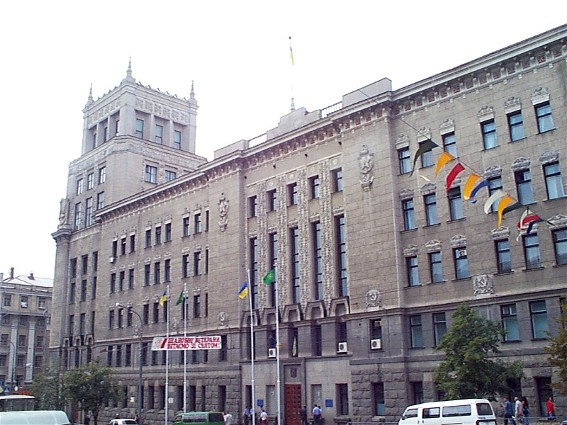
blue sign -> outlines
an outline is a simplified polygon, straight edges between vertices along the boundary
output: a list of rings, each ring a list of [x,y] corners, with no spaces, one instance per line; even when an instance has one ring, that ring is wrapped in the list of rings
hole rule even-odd
[[[262,399],[258,399],[257,402],[257,406],[262,407],[264,406],[264,400]]]
[[[332,408],[333,406],[333,400],[331,399],[326,399],[325,402],[325,407]]]

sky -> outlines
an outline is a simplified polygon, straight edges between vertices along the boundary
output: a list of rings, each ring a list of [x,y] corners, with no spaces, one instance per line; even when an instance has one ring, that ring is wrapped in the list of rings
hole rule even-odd
[[[508,0],[467,2],[444,1],[316,0],[259,1],[245,0],[96,0],[22,0],[0,2],[0,122],[0,221],[2,239],[0,245],[0,271],[6,277],[13,266],[17,275],[33,273],[38,277],[54,277],[55,243],[50,234],[57,229],[60,198],[65,197],[69,163],[80,155],[84,109],[91,86],[95,100],[121,83],[131,59],[133,77],[141,83],[188,99],[192,83],[198,103],[196,153],[212,160],[214,150],[243,139],[251,139],[277,126],[280,118],[289,112],[292,96],[296,107],[313,111],[339,102],[343,95],[387,76],[396,90],[566,23],[567,5],[563,0],[548,0],[541,12]],[[295,63],[291,66],[290,43]]]

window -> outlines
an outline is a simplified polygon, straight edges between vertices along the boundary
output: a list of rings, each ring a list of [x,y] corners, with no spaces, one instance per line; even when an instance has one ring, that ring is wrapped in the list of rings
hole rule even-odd
[[[277,210],[277,193],[276,189],[274,189],[267,192],[267,206],[268,212],[275,211]]]
[[[134,289],[135,281],[135,270],[133,269],[129,269],[128,272],[128,289]]]
[[[424,167],[434,166],[433,154],[431,149],[422,154],[421,159],[421,166]],[[422,145],[428,141],[424,141],[419,143],[419,144],[420,149]]]
[[[332,173],[333,191],[334,192],[342,192],[343,190],[343,178],[342,169],[340,168],[338,169],[332,170],[331,175]]]
[[[410,256],[406,257],[406,261],[407,277],[409,287],[419,286],[419,280],[418,261],[417,256]]]
[[[509,304],[507,305],[503,305],[500,307],[501,313],[502,327],[504,331],[504,341],[518,341],[520,340],[518,319],[515,304]]]
[[[171,260],[169,259],[165,259],[164,262],[164,282],[170,282],[171,280]]]
[[[498,273],[509,273],[512,271],[511,264],[511,256],[509,240],[508,239],[504,239],[495,241],[495,246],[497,266]]]
[[[531,179],[531,174],[529,170],[521,170],[515,172],[514,175],[516,185],[518,200],[522,205],[527,205],[533,203],[534,201]]]
[[[544,300],[530,302],[530,312],[532,328],[532,335],[534,339],[546,339],[548,336],[548,321],[547,317],[546,304]]]
[[[337,398],[337,415],[345,416],[349,415],[349,409],[348,388],[348,384],[336,384]]]
[[[290,259],[291,273],[289,277],[291,285],[291,295],[293,303],[300,303],[300,259],[299,236],[299,230],[296,226],[290,229]]]
[[[442,135],[443,149],[454,157],[457,157],[457,153],[456,142],[455,134],[456,133],[453,132]]]
[[[162,229],[161,226],[156,226],[155,229],[155,244],[157,245],[161,244]]]
[[[453,187],[448,192],[448,199],[450,215],[450,218],[452,221],[461,219],[464,217],[463,208],[463,204],[462,200],[460,187]]]
[[[94,185],[94,172],[93,174],[92,172],[87,175],[87,190],[93,189]]]
[[[120,240],[120,254],[121,256],[126,254],[126,237],[122,237]],[[116,257],[116,253],[114,252],[113,251],[113,256]],[[114,246],[114,241],[113,243],[113,248]]]
[[[166,223],[165,226],[165,242],[170,242],[172,239],[172,227],[171,223]]]
[[[169,170],[165,170],[165,181],[168,182],[174,180],[176,177],[176,172],[174,171]]]
[[[487,179],[489,183],[488,187],[488,191],[489,195],[490,196],[500,189],[502,189],[502,180],[500,176],[498,176]],[[497,202],[492,205],[491,209],[492,213],[497,211]]]
[[[106,177],[106,167],[100,167],[98,171],[98,184],[102,184],[105,183]]]
[[[182,277],[185,278],[189,277],[189,256],[188,254],[184,254],[182,257]]]
[[[310,194],[310,198],[313,199],[318,199],[320,196],[320,180],[319,176],[314,176],[309,179]]]
[[[400,174],[404,174],[412,172],[411,171],[411,163],[410,152],[409,147],[406,147],[398,149],[398,154],[399,168]]]
[[[550,105],[549,102],[546,102],[535,106],[535,111],[537,119],[538,131],[539,133],[543,133],[555,129]]]
[[[159,284],[161,281],[161,266],[160,262],[155,262],[154,265],[154,284]]]
[[[193,298],[193,316],[194,318],[198,318],[201,317],[200,307],[201,303],[200,294],[196,294]]]
[[[436,196],[435,192],[430,194],[424,195],[424,200],[426,220],[426,225],[431,226],[429,225],[434,225],[439,223],[438,218],[436,200]]]
[[[313,253],[313,284],[314,282],[313,295],[315,300],[323,300],[323,272],[324,266],[323,253],[322,230],[321,224],[319,221],[312,224],[312,239],[313,247],[312,245]]]
[[[136,119],[135,130],[135,136],[143,139],[144,129],[144,120],[140,119]]]
[[[539,241],[537,234],[535,235],[527,235],[523,237],[523,245],[525,261],[525,265],[526,269],[533,269],[541,267]]]
[[[382,332],[381,319],[372,319],[374,320],[370,320],[370,338],[373,339],[381,339],[382,337]]]
[[[522,115],[521,111],[517,111],[507,115],[509,132],[510,136],[510,141],[514,142],[525,138],[525,134]]]
[[[348,296],[349,292],[348,286],[347,269],[347,259],[346,238],[345,219],[343,215],[335,217],[336,236],[337,246],[337,272],[339,280],[338,291],[339,296]]]
[[[145,248],[147,248],[151,247],[151,239],[152,241],[151,229],[146,229],[145,234]]]
[[[447,327],[446,316],[444,312],[440,313],[433,313],[432,317],[433,319],[434,337],[434,341],[435,347],[439,345],[442,339],[447,332]]]
[[[157,167],[149,165],[145,165],[145,181],[149,183],[157,183]]]
[[[257,201],[257,197],[258,196],[254,195],[248,198],[248,218],[257,217],[258,213],[257,206],[258,208]]]
[[[554,248],[556,265],[567,265],[567,229],[563,229],[559,230],[552,231],[552,237]]]
[[[202,258],[201,253],[202,252],[198,251],[193,253],[193,259],[194,260],[193,267],[193,275],[196,276],[203,274],[202,271]]]
[[[79,195],[83,193],[84,189],[84,182],[83,178],[78,178],[76,184],[76,195]]]
[[[432,283],[440,283],[444,281],[443,275],[442,264],[441,252],[432,252],[428,254],[429,259],[430,273],[430,278]]]
[[[413,199],[402,200],[402,206],[404,225],[404,230],[411,230],[416,228],[415,215],[414,204]]]
[[[553,163],[545,164],[543,167],[547,196],[548,200],[559,198],[565,196],[561,175],[559,164],[557,161]]]
[[[196,213],[194,216],[194,233],[197,234],[202,232],[202,224],[201,213]]]
[[[177,130],[174,130],[174,136],[173,143],[173,147],[177,149],[181,149],[181,131]]]
[[[93,201],[92,196],[91,198],[87,198],[85,202],[85,226],[89,226],[92,225],[93,221]]]
[[[190,218],[188,217],[183,217],[182,222],[183,233],[183,237],[189,236],[190,232]]]
[[[293,183],[292,183],[287,186],[288,194],[288,206],[297,205],[299,202],[298,184],[295,182]]]
[[[156,123],[155,130],[155,142],[159,144],[162,144],[163,142],[163,131],[164,129],[162,125],[157,125]]]
[[[453,255],[455,270],[455,278],[460,279],[469,278],[469,272],[467,252],[467,248],[454,248],[453,251]]]
[[[78,230],[82,227],[81,216],[82,208],[82,204],[80,203],[76,203],[74,209],[74,230]]]
[[[485,150],[491,149],[497,147],[497,136],[495,124],[495,120],[490,120],[481,123],[481,130],[483,141],[483,146]]]
[[[97,201],[96,199],[97,204],[96,206],[97,210],[104,208],[105,203],[104,198],[104,192],[99,192],[97,195]]]
[[[150,284],[151,266],[150,264],[145,264],[144,267],[144,286],[149,286]]]
[[[409,317],[410,331],[410,340],[411,348],[423,348],[423,337],[422,320],[421,315],[414,315]]]

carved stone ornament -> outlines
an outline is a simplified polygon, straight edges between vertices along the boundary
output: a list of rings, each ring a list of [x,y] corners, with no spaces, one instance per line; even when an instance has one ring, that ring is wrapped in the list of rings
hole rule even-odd
[[[511,168],[513,172],[530,169],[529,168],[531,164],[531,163],[530,159],[523,157],[519,157],[512,163]]]
[[[414,191],[415,190],[406,188],[400,191],[399,196],[400,200],[407,200],[413,198],[414,194]]]
[[[401,133],[398,137],[395,143],[397,149],[409,146],[409,136],[403,133]]]
[[[65,225],[69,224],[69,209],[70,203],[68,198],[62,198],[60,202],[59,224],[61,225]]]
[[[409,245],[408,247],[403,250],[403,255],[406,257],[410,257],[418,254],[418,247],[415,245]]]
[[[369,190],[373,182],[374,177],[372,172],[374,164],[373,161],[373,153],[370,153],[367,145],[362,145],[358,160],[359,164],[359,168],[361,175],[360,181],[361,185],[364,190]]]
[[[441,242],[438,240],[431,240],[427,242],[426,241],[425,246],[426,250],[428,253],[437,252],[441,250]]]
[[[533,106],[534,105],[536,105],[540,103],[548,102],[550,97],[549,94],[549,89],[544,87],[540,87],[535,90],[534,91],[531,98]]]
[[[521,102],[519,98],[517,97],[510,97],[505,101],[504,105],[505,111],[506,113],[510,113],[521,109]]]
[[[462,235],[456,235],[452,237],[451,236],[450,243],[451,248],[456,248],[465,247],[467,243],[467,240],[466,236]]]
[[[433,183],[426,183],[425,185],[421,187],[421,194],[423,195],[427,195],[435,192],[436,190],[436,185]]]
[[[550,226],[548,227],[552,230],[554,230],[567,227],[567,215],[559,214],[552,217],[547,220]]]
[[[367,292],[365,297],[366,301],[367,307],[381,307],[382,305],[382,296],[379,290],[377,289],[372,289]]]
[[[452,119],[445,119],[440,126],[440,133],[443,134],[444,134],[456,131],[455,130],[454,120]]]
[[[224,232],[226,229],[228,222],[229,201],[227,199],[224,193],[221,193],[218,203],[219,213],[219,226],[220,230]]]
[[[489,275],[478,275],[473,277],[473,290],[475,296],[487,294],[494,294],[494,286],[493,277]]]
[[[487,179],[498,177],[500,177],[502,173],[502,170],[500,166],[491,166],[486,169],[483,175],[484,178]]]
[[[498,240],[505,239],[509,238],[510,232],[509,228],[504,226],[502,226],[492,230],[491,233],[493,240]]]
[[[228,316],[226,312],[222,311],[220,313],[219,311],[218,317],[219,325],[222,326],[227,326],[228,322]]]
[[[478,112],[478,117],[480,121],[484,121],[490,119],[494,119],[494,108],[491,106],[483,106]]]
[[[547,151],[541,154],[539,158],[539,159],[542,164],[546,164],[554,162],[557,162],[559,159],[559,152],[554,150],[555,151]]]
[[[431,137],[431,132],[430,128],[426,127],[423,127],[419,129],[417,133],[417,139],[419,142],[424,141],[429,139],[430,141]]]

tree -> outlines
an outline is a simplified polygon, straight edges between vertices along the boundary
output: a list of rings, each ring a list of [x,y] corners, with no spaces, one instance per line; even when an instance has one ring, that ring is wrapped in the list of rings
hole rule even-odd
[[[552,383],[553,387],[563,394],[567,394],[567,305],[561,305],[561,315],[557,320],[559,327],[558,334],[554,337],[549,336],[549,345],[543,349],[549,356],[548,361],[551,366],[559,369],[559,381]]]
[[[50,410],[63,410],[67,403],[64,392],[64,385],[62,377],[58,370],[54,370],[48,366],[43,372],[34,376],[34,380],[30,387],[31,391],[36,398],[39,404],[39,409]]]
[[[111,400],[116,400],[117,396],[117,387],[113,380],[112,372],[110,368],[102,366],[97,362],[92,362],[84,367],[67,372],[64,377],[65,389],[65,393],[70,400],[77,402],[82,410],[86,412],[92,412],[94,425],[97,425],[100,409]]]
[[[439,388],[444,392],[447,399],[479,398],[487,398],[494,399],[497,394],[506,394],[509,388],[508,383],[514,380],[520,380],[523,374],[521,362],[506,364],[499,359],[491,358],[491,354],[499,353],[498,347],[503,331],[499,324],[483,318],[469,307],[462,305],[457,308],[453,316],[453,323],[437,347],[437,351],[445,351],[446,359],[437,367],[435,380]]]

